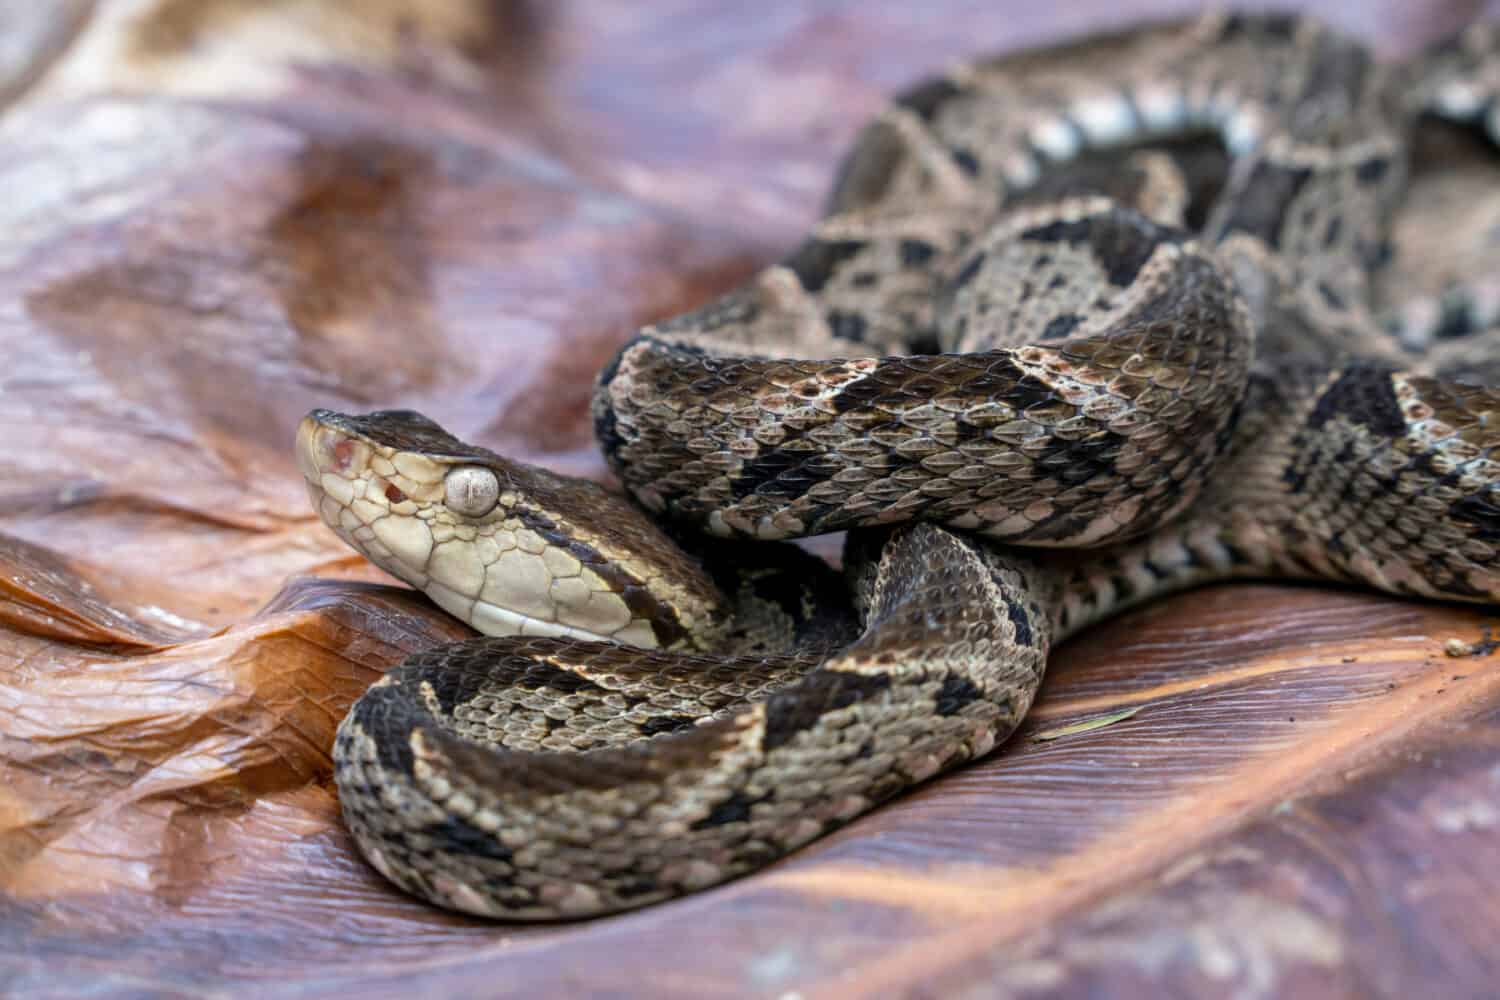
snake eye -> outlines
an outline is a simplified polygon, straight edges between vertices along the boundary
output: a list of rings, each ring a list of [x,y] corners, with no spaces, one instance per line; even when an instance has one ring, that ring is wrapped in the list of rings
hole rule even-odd
[[[493,471],[483,466],[466,465],[454,467],[445,475],[445,504],[450,510],[468,517],[480,517],[490,512],[496,505],[499,494],[499,479]]]

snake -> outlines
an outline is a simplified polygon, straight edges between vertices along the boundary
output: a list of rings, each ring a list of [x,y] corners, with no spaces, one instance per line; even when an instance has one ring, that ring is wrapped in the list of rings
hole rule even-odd
[[[1432,600],[1500,601],[1500,394],[1487,386],[1500,299],[1492,257],[1500,229],[1493,144],[1500,139],[1500,29],[1482,22],[1403,61],[1383,60],[1326,25],[1297,15],[1214,13],[964,62],[903,90],[857,134],[819,220],[793,252],[709,304],[633,331],[596,378],[590,411],[596,438],[624,494],[467,444],[415,410],[312,411],[298,427],[295,454],[318,516],[347,544],[481,634],[415,652],[360,695],[339,727],[331,756],[342,817],[364,857],[397,887],[441,907],[500,920],[571,920],[684,896],[760,869],[908,789],[1000,746],[1025,718],[1057,642],[1125,609],[1196,584],[1242,578],[1317,579]],[[845,531],[838,568],[790,539]]]

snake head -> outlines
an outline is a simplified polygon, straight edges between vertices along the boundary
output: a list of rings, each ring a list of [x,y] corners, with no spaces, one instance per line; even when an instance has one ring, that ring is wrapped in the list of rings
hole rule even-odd
[[[351,416],[319,408],[303,419],[297,432],[296,455],[316,512],[339,537],[381,568],[421,590],[445,610],[489,635],[559,636],[614,641],[650,648],[693,646],[708,642],[724,618],[718,593],[701,570],[640,512],[593,482],[558,475],[461,441],[421,414],[401,409]]]

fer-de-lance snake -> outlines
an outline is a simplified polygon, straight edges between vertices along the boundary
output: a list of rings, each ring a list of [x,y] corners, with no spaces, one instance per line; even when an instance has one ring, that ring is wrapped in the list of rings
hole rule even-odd
[[[906,91],[865,127],[841,167],[825,216],[790,256],[704,309],[640,330],[600,373],[592,405],[598,440],[633,502],[462,442],[413,411],[309,415],[298,432],[297,457],[320,516],[351,546],[487,636],[418,653],[369,689],[340,726],[333,757],[343,813],[364,855],[398,886],[445,907],[509,919],[560,919],[619,911],[706,887],[759,868],[917,783],[992,750],[1026,714],[1054,642],[1121,609],[1200,582],[1250,576],[1352,581],[1398,594],[1489,603],[1500,597],[1499,394],[1486,387],[1500,297],[1487,246],[1448,246],[1497,206],[1492,144],[1500,135],[1500,32],[1482,24],[1403,63],[1384,63],[1316,22],[1288,16],[1214,15],[965,64]],[[843,578],[780,539],[848,529]]]

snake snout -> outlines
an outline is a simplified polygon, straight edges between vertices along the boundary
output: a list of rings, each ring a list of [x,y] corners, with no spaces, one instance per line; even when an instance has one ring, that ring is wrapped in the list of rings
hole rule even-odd
[[[295,452],[300,472],[310,484],[321,485],[326,474],[349,478],[360,474],[369,458],[370,448],[333,424],[331,418],[337,416],[329,410],[313,410],[299,423],[296,439]]]

